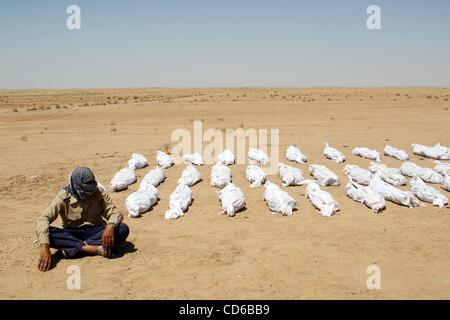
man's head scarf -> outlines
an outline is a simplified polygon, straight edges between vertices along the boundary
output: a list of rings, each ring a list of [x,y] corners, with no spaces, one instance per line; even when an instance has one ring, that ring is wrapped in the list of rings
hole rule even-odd
[[[84,200],[88,198],[94,194],[97,188],[97,183],[94,175],[90,168],[84,167],[78,167],[70,173],[69,181],[69,185],[64,189],[80,200]]]

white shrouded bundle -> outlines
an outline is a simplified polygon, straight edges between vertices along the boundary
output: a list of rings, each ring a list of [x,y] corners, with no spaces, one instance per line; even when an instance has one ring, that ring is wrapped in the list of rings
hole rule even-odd
[[[384,155],[389,156],[402,161],[407,161],[409,158],[409,156],[405,150],[395,148],[389,145],[386,145],[384,149]]]
[[[332,147],[331,148],[327,141],[323,150],[323,155],[324,153],[325,157],[336,162],[337,163],[341,163],[345,161],[345,157],[343,153],[342,153],[338,150]]]
[[[435,171],[444,176],[446,175],[450,175],[450,163],[443,163],[439,161],[435,161],[433,162],[437,165],[434,168]]]
[[[336,186],[340,185],[340,182],[338,176],[332,171],[326,167],[322,165],[316,164],[312,164],[309,169],[310,173],[318,182],[321,186]]]
[[[158,150],[156,156],[157,165],[165,169],[170,168],[174,163],[172,157],[168,154],[162,151]]]
[[[200,166],[204,165],[204,163],[202,155],[198,153],[194,153],[192,154],[187,154],[183,156],[183,160],[190,163],[194,165]]]
[[[210,178],[211,182],[211,186],[216,187],[221,189],[225,187],[227,185],[231,183],[231,176],[232,178],[231,170],[227,166],[220,162],[217,163],[217,164],[212,167]]]
[[[165,180],[166,176],[165,177],[164,169],[158,166],[148,172],[143,178],[140,184],[140,189],[144,189],[149,185],[156,187]]]
[[[450,175],[445,175],[441,187],[445,190],[450,192]]]
[[[187,185],[183,184],[179,184],[169,197],[169,209],[165,213],[165,220],[171,220],[176,219],[182,216],[184,216],[184,212],[186,212],[188,207],[192,202],[192,191]]]
[[[128,186],[136,182],[136,177],[135,172],[133,169],[126,167],[117,172],[116,173],[110,182],[112,190],[117,191],[127,189]]]
[[[265,173],[259,166],[255,165],[249,165],[246,169],[246,177],[250,184],[252,188],[255,187],[259,187],[263,185],[266,180],[266,175]]]
[[[248,157],[252,163],[266,164],[270,161],[269,160],[268,156],[263,150],[255,148],[250,148],[248,152]]]
[[[441,184],[443,180],[443,177],[438,173],[432,169],[430,168],[424,168],[417,165],[411,162],[405,162],[401,165],[400,170],[402,174],[411,177],[417,176],[419,177],[426,182],[431,183]]]
[[[300,149],[292,145],[291,145],[287,148],[286,153],[286,158],[290,161],[302,164],[307,162],[307,160],[306,156],[302,153]]]
[[[183,171],[180,178],[178,180],[178,184],[184,184],[190,187],[194,185],[198,182],[202,180],[202,178],[200,172],[192,165],[190,164],[186,166],[186,167]]]
[[[244,195],[240,189],[234,185],[235,184],[230,183],[218,192],[218,197],[219,197],[224,214],[226,214],[231,217],[235,216],[236,212],[243,208],[245,205],[245,199]]]
[[[297,203],[295,199],[290,196],[289,194],[273,183],[267,181],[264,185],[265,187],[264,198],[269,208],[274,214],[279,213],[285,216],[289,216],[293,214],[293,211]]]
[[[235,157],[232,151],[228,149],[226,149],[218,155],[218,162],[220,162],[224,164],[225,165],[231,165],[235,163]]]
[[[376,192],[382,195],[385,199],[398,204],[410,207],[416,207],[420,204],[411,192],[403,191],[389,184],[384,181],[379,177],[379,173],[376,173],[369,185],[370,188]]]
[[[379,163],[372,162],[368,168],[369,171],[373,173],[378,173],[381,179],[390,184],[395,186],[402,185],[406,185],[407,181],[406,177],[404,177],[401,173],[399,169],[395,168],[387,167],[386,165]]]
[[[305,184],[305,180],[303,174],[301,170],[292,166],[289,166],[282,163],[278,164],[279,173],[280,177],[283,182],[283,186],[299,186]]]
[[[411,190],[414,195],[421,200],[425,202],[430,203],[441,208],[448,204],[448,198],[444,196],[441,192],[429,186],[419,177],[415,176],[410,181]]]
[[[433,159],[442,160],[450,160],[450,148],[443,146],[442,147],[439,143],[431,147],[427,146],[418,144],[412,144],[411,146],[413,149],[414,154],[415,154],[429,158]]]
[[[327,217],[334,215],[336,212],[340,210],[340,206],[338,202],[334,200],[330,193],[320,189],[319,185],[315,182],[311,182],[307,184],[305,195],[310,200],[314,207],[320,210],[320,215]]]
[[[365,204],[369,208],[375,213],[378,213],[386,208],[385,200],[384,197],[377,192],[373,190],[368,186],[364,186],[353,181],[350,177],[349,182],[346,186],[346,193],[348,197],[360,203]]]
[[[359,184],[366,186],[368,186],[372,178],[372,174],[371,172],[356,165],[351,165],[349,164],[345,166],[343,170],[344,174],[352,178],[353,181]]]
[[[156,188],[152,185],[147,185],[145,189],[140,189],[137,191],[130,194],[126,199],[126,208],[130,217],[135,218],[139,216],[143,213],[149,210],[157,201],[158,197],[158,193]]]
[[[374,160],[378,162],[380,161],[380,154],[378,151],[374,150],[364,147],[357,147],[353,149],[352,154],[358,156],[359,156],[365,159],[369,159]]]
[[[128,166],[129,168],[134,170],[136,169],[140,169],[145,167],[148,166],[148,161],[144,155],[133,153],[131,158],[128,162]]]

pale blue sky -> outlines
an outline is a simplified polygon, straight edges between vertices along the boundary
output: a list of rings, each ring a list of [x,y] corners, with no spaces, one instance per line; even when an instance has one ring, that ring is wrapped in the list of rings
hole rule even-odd
[[[450,86],[450,0],[427,1],[411,0],[374,1],[358,0],[276,1],[252,0],[171,0],[151,1],[51,0],[33,1],[16,0],[0,2],[0,88],[146,87],[151,86],[181,87],[222,86]],[[81,7],[82,30],[77,31],[66,30],[66,7],[75,3]],[[382,30],[370,31],[366,28],[366,9],[371,3],[381,6]]]

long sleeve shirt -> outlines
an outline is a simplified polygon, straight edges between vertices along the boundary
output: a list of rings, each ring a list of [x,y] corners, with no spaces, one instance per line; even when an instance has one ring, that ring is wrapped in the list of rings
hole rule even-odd
[[[60,216],[62,220],[62,228],[75,228],[87,225],[94,226],[109,223],[115,226],[123,221],[123,215],[119,213],[117,208],[113,203],[108,194],[98,189],[92,196],[85,200],[79,200],[65,190],[61,189],[51,203],[37,220],[36,232],[39,244],[50,244],[50,225]]]

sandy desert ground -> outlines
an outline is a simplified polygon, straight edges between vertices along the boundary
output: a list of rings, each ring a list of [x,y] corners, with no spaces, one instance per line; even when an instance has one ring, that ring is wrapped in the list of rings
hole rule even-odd
[[[304,195],[305,187],[289,187],[288,192],[298,200],[298,209],[292,217],[272,215],[263,200],[263,188],[251,189],[245,178],[245,165],[232,165],[234,183],[244,191],[248,208],[233,218],[221,215],[216,190],[209,185],[210,165],[199,168],[205,180],[193,187],[194,202],[185,216],[175,221],[165,221],[164,216],[170,195],[184,166],[178,165],[166,171],[168,178],[159,188],[160,201],[151,211],[137,219],[125,218],[131,229],[128,245],[123,247],[123,256],[108,260],[98,257],[59,261],[51,271],[44,273],[37,271],[38,249],[35,243],[35,221],[60,188],[66,186],[68,174],[77,164],[92,167],[98,180],[106,185],[117,170],[124,166],[133,152],[143,153],[150,161],[150,168],[138,170],[138,182],[155,164],[155,151],[172,147],[170,135],[175,128],[192,128],[194,120],[203,120],[204,128],[278,128],[280,132],[280,157],[284,162],[284,151],[289,144],[297,144],[309,158],[309,163],[321,163],[333,169],[345,183],[341,165],[325,159],[322,154],[323,142],[328,141],[346,154],[349,163],[367,167],[371,161],[350,155],[353,147],[366,146],[381,151],[387,143],[411,152],[410,143],[450,145],[450,89],[428,88],[376,88],[372,89],[306,88],[274,88],[170,89],[149,89],[56,90],[0,91],[0,214],[0,298],[5,299],[260,299],[420,299],[450,299],[450,209],[427,205],[412,209],[388,203],[385,211],[378,215],[346,197],[344,187],[325,187],[341,204],[342,210],[331,218],[320,217]],[[368,290],[366,268],[373,263],[381,267],[381,290]],[[81,290],[68,290],[66,268],[73,264],[81,266]],[[125,191],[110,195],[126,217],[125,197],[138,188],[139,182]],[[412,161],[426,167],[435,166],[431,160],[412,155]],[[382,162],[398,168],[402,162],[384,156]],[[308,165],[295,165],[307,175]],[[270,180],[280,183],[278,175]]]

